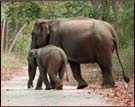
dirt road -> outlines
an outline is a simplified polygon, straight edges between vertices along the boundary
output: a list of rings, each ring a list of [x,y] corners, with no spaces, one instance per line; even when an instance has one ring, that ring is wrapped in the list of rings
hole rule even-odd
[[[28,78],[27,73],[27,67],[23,67],[22,71],[24,75],[15,77],[12,79],[8,81],[2,81],[1,84],[1,105],[4,106],[113,106],[113,104],[109,102],[107,102],[105,98],[102,96],[96,93],[89,93],[89,90],[77,90],[76,87],[72,86],[64,86],[64,89],[62,90],[34,90],[34,88],[32,89],[27,89],[27,82]],[[36,83],[37,77],[37,75],[35,81],[34,79],[34,84]]]

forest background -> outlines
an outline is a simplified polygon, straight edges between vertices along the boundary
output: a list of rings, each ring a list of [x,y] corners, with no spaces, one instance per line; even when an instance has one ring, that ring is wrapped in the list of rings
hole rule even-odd
[[[44,1],[22,2],[2,2],[1,5],[1,48],[2,64],[2,68],[22,66],[22,64],[26,64],[27,62],[27,54],[30,48],[31,38],[31,31],[34,23],[36,19],[42,18],[45,19],[66,18],[75,17],[88,17],[106,21],[113,25],[117,32],[117,33],[119,40],[119,44],[120,56],[126,72],[133,72],[134,70],[134,0],[86,0],[82,1]],[[118,71],[121,69],[119,64],[118,63],[117,58],[114,53],[114,60],[113,62],[114,66],[114,70]]]

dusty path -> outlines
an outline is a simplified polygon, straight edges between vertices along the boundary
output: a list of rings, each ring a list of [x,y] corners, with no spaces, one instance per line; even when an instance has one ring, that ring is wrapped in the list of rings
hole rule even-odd
[[[4,106],[112,106],[113,104],[109,102],[106,102],[106,99],[102,96],[95,93],[88,94],[88,90],[77,90],[76,87],[70,86],[64,86],[64,89],[62,90],[41,90],[27,89],[27,88],[26,84],[28,79],[27,74],[27,67],[24,67],[22,71],[24,74],[24,75],[20,77],[16,77],[8,81],[2,81],[1,94],[1,105]],[[37,77],[37,75],[34,83],[35,84]]]

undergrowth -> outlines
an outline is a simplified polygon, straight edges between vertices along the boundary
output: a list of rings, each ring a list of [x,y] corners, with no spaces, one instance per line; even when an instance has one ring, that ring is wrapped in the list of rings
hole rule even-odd
[[[26,65],[27,61],[26,63],[26,58],[20,55],[19,55],[12,53],[5,52],[1,52],[1,67],[4,68],[10,68],[21,67],[25,65]]]

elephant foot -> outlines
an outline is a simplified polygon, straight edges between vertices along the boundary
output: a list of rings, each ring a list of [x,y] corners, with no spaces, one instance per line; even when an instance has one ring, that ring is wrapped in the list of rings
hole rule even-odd
[[[60,82],[57,84],[56,85],[55,89],[60,90],[64,89],[63,88],[63,84],[64,83]]]
[[[36,87],[35,90],[42,90],[42,87]]]
[[[62,90],[63,89],[63,85],[61,85],[55,88],[58,90]]]
[[[56,86],[54,85],[52,85],[52,89],[55,89]]]
[[[105,88],[114,88],[115,87],[115,83],[113,82],[109,83],[102,83],[102,87]]]
[[[86,83],[80,84],[78,85],[77,89],[82,89],[88,86],[88,83],[84,82]]]
[[[52,89],[55,89],[57,87],[52,87]]]
[[[51,85],[47,86],[46,86],[45,90],[48,90],[53,89]]]
[[[46,86],[45,90],[49,90],[53,88],[47,87]]]

